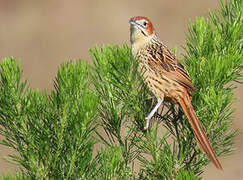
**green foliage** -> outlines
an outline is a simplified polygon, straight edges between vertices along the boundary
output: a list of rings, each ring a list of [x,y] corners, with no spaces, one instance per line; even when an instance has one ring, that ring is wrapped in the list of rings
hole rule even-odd
[[[10,173],[0,176],[0,179],[9,180],[30,180],[31,178],[25,175],[23,174],[25,173],[19,172],[18,172],[14,174],[12,173]]]
[[[90,52],[93,62],[92,82],[97,93],[100,96],[99,115],[101,121],[100,125],[103,130],[103,134],[106,134],[106,139],[100,132],[96,132],[105,145],[111,147],[119,146],[122,153],[122,160],[128,172],[132,172],[131,164],[138,155],[138,150],[137,143],[144,137],[144,133],[142,131],[146,113],[149,110],[146,102],[148,93],[148,91],[141,78],[137,70],[138,63],[133,60],[130,48],[124,45],[122,49],[117,46],[112,47],[103,47],[100,49],[96,48]]]
[[[5,136],[1,143],[12,148],[18,152],[18,155],[11,155],[10,157],[24,168],[24,172],[33,178],[40,179],[45,178],[66,179],[83,176],[89,177],[92,172],[89,168],[91,162],[93,147],[95,142],[92,136],[95,126],[92,120],[95,116],[98,99],[96,95],[89,89],[88,76],[88,66],[83,64],[81,61],[74,63],[70,62],[62,65],[59,69],[55,84],[55,90],[49,95],[41,93],[36,90],[34,91],[27,87],[26,81],[21,82],[21,72],[20,67],[13,58],[4,59],[0,66],[1,70],[0,99],[0,125],[1,123],[0,133]]]
[[[105,179],[103,180],[112,179],[121,179],[119,180],[128,179],[132,177],[132,176],[131,172],[127,170],[126,165],[127,165],[122,156],[122,151],[120,146],[110,146],[112,147],[106,146],[106,148],[104,149],[102,148],[96,157],[98,166],[97,165],[97,169],[94,179]]]
[[[243,59],[243,48],[242,44],[243,32],[242,16],[243,12],[243,0],[233,0],[224,2],[220,1],[220,8],[213,13],[209,12],[209,18],[197,18],[194,24],[190,23],[189,28],[189,33],[187,36],[185,49],[187,53],[184,58],[184,61],[187,65],[187,69],[191,77],[196,88],[196,92],[193,97],[193,103],[203,124],[209,127],[207,131],[209,135],[214,147],[219,155],[227,154],[232,151],[232,140],[237,132],[230,129],[233,121],[232,112],[233,114],[232,104],[235,100],[233,96],[233,91],[236,87],[236,85],[231,83],[234,81],[242,83],[242,76],[241,72]]]
[[[154,124],[147,132],[143,130],[145,123],[145,117],[153,105],[149,92],[137,70],[138,62],[132,58],[130,47],[129,49],[125,44],[122,49],[117,46],[97,48],[91,51],[91,55],[93,62],[93,67],[92,80],[95,90],[100,97],[99,111],[100,125],[103,131],[99,130],[97,134],[106,147],[120,147],[121,155],[120,160],[128,175],[132,174],[132,176],[128,176],[124,179],[132,178],[147,179],[171,179],[179,174],[182,177],[190,177],[194,176],[192,172],[196,174],[200,173],[202,167],[207,161],[206,159],[196,147],[196,142],[193,134],[189,126],[182,121],[182,112],[173,105],[165,104],[170,108],[162,107],[166,111],[163,115],[159,114],[155,117]],[[164,125],[168,131],[161,135],[158,128]],[[124,177],[120,173],[118,177]],[[200,160],[197,156],[202,156]]]
[[[202,168],[209,163],[205,155],[200,151],[191,128],[182,111],[175,105],[168,102],[164,104],[153,119],[153,123],[147,131],[142,130],[145,124],[145,117],[155,104],[155,99],[144,83],[138,71],[138,62],[133,59],[130,48],[126,44],[122,48],[106,46],[90,50],[92,65],[82,63],[82,61],[71,61],[60,66],[54,84],[55,89],[50,94],[29,88],[27,81],[22,81],[20,66],[13,58],[6,58],[0,64],[0,134],[5,137],[0,143],[15,150],[18,154],[9,156],[8,160],[19,164],[22,171],[16,174],[2,176],[1,179],[143,179],[199,179],[202,172]],[[233,90],[237,87],[231,83],[235,81],[242,83],[242,38],[243,34],[242,13],[243,9],[242,0],[232,0],[225,3],[220,2],[221,8],[210,14],[208,18],[197,18],[195,22],[190,24],[185,47],[186,55],[182,58],[196,89],[193,95],[192,101],[198,116],[218,156],[226,155],[233,151],[233,140],[237,133],[236,129],[232,131],[233,115],[232,104],[235,100]],[[95,143],[99,144],[94,148]]]

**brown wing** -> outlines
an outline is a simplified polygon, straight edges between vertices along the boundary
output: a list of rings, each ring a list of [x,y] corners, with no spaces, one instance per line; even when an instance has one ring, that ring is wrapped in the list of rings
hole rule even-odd
[[[186,88],[190,96],[194,89],[193,84],[192,84],[188,75],[184,67],[175,57],[165,46],[161,46],[161,48],[157,48],[156,47],[157,51],[153,51],[149,52],[150,54],[153,58],[153,60],[150,60],[149,63],[158,71],[172,80],[178,83]]]

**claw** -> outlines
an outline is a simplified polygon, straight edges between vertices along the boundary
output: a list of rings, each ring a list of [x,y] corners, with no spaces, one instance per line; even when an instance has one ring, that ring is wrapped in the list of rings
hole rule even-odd
[[[149,127],[150,123],[150,119],[148,117],[144,118],[146,119],[146,127],[145,125],[144,130],[147,130]]]

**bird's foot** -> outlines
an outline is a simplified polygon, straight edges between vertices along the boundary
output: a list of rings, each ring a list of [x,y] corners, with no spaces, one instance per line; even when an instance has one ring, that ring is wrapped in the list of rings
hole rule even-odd
[[[146,119],[146,126],[145,124],[144,130],[147,130],[149,128],[150,124],[150,118],[148,117],[144,118]]]

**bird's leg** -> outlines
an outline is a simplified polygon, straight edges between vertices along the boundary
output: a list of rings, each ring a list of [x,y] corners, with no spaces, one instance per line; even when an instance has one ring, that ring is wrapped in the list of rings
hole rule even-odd
[[[162,103],[163,102],[163,98],[159,98],[157,104],[156,105],[145,119],[146,119],[146,127],[145,125],[144,130],[148,129],[150,123],[150,119],[152,118],[154,114],[158,109]]]

